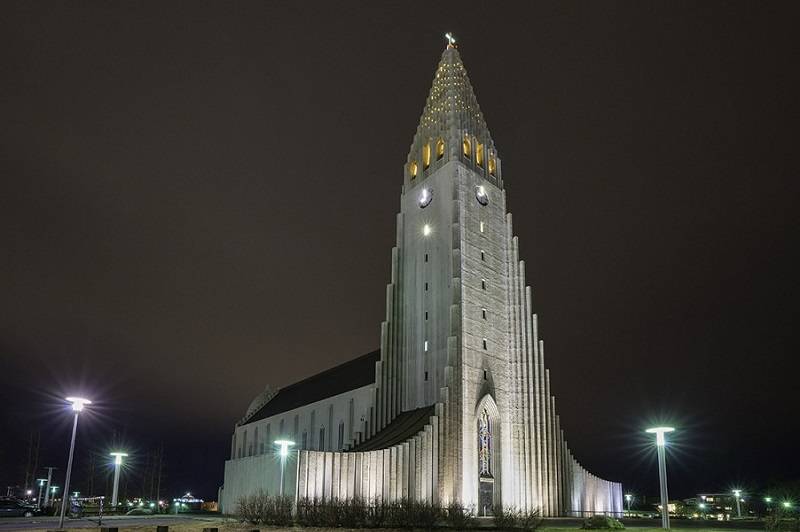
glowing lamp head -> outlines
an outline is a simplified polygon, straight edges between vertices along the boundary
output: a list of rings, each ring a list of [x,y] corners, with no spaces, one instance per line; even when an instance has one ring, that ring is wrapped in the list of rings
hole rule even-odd
[[[784,501],[783,504],[784,507],[787,508],[791,508],[792,504],[790,501]]]
[[[764,498],[766,499],[764,499],[767,504],[768,502],[768,504],[772,502],[772,497],[768,497],[770,496],[766,497]]]
[[[645,430],[648,433],[655,433],[657,440],[656,442],[658,446],[665,446],[665,439],[664,434],[669,432],[673,432],[675,429],[672,427],[656,427]]]
[[[737,498],[740,497],[740,496],[742,492],[740,489],[733,489],[732,491],[733,493]]]
[[[84,409],[85,405],[89,405],[93,402],[85,398],[77,397],[67,397],[65,400],[72,404],[72,408],[75,412],[79,412]]]
[[[705,503],[701,503],[698,505],[700,509],[704,509],[706,508],[706,504]]]
[[[39,486],[42,487],[46,484],[47,480],[48,479],[37,479],[38,483],[39,481]]]
[[[273,443],[279,447],[279,453],[282,458],[288,455],[289,447],[294,446],[295,442],[288,440],[277,440]]]
[[[423,228],[423,235],[425,236],[429,236],[431,233],[431,228],[429,224],[425,224]]]
[[[632,500],[632,496],[631,494],[627,494],[626,493],[625,498],[627,501],[631,501]]]
[[[122,464],[122,458],[128,456],[128,454],[124,452],[111,452],[110,455],[114,457],[114,461],[115,465],[119,465]]]
[[[32,490],[28,489],[30,490],[26,490],[26,495],[28,495],[28,496],[32,495]]]

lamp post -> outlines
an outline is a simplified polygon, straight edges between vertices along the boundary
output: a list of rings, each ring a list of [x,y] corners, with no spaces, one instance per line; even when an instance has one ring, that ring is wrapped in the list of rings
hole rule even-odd
[[[742,493],[740,489],[736,489],[732,490],[735,497],[736,506],[737,514],[737,518],[741,518],[741,510],[740,503],[741,493]]]
[[[284,488],[285,466],[286,458],[288,454],[290,446],[294,446],[296,444],[292,441],[288,440],[277,440],[273,443],[279,447],[280,463],[281,463],[280,474],[280,492],[282,497],[284,494]]]
[[[628,512],[630,513],[631,509],[631,503],[633,498],[632,494],[625,494],[625,500],[626,498]]]
[[[48,475],[44,492],[44,498],[43,507],[48,507],[48,505],[51,489],[52,471],[57,468],[53,467],[47,467],[48,471]]]
[[[652,433],[656,434],[656,444],[657,448],[659,469],[660,491],[662,510],[662,528],[666,529],[670,529],[669,518],[666,467],[665,446],[665,433],[674,431],[675,429],[671,427],[656,427],[645,430],[648,433]]]
[[[66,474],[64,491],[65,495],[62,499],[62,502],[60,515],[59,528],[63,528],[63,524],[65,515],[67,502],[69,498],[69,487],[75,443],[78,419],[78,416],[85,406],[91,404],[90,400],[79,397],[67,397],[66,399],[71,405],[74,412],[74,418],[70,449]]]
[[[112,499],[111,503],[112,507],[116,507],[118,503],[118,491],[120,475],[120,471],[122,462],[122,458],[128,456],[128,454],[124,452],[111,452],[110,455],[114,457],[115,470],[114,473],[114,479],[112,495]]]
[[[42,492],[46,482],[47,482],[47,479],[36,479],[39,484],[39,489],[37,499],[37,508],[41,508],[42,506]]]

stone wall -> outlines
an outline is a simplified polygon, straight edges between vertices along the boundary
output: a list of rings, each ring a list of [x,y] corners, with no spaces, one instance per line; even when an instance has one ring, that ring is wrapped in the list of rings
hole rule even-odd
[[[238,502],[242,496],[255,494],[262,491],[269,495],[280,495],[280,456],[275,452],[261,455],[226,461],[224,475],[224,484],[220,492],[220,503],[221,513],[232,514],[236,512]],[[284,494],[294,496],[296,490],[298,451],[290,453],[286,458],[284,486]]]

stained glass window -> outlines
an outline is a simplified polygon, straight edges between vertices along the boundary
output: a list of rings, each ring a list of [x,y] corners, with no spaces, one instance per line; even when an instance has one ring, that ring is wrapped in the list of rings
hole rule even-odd
[[[489,417],[488,411],[484,409],[479,416],[478,425],[479,467],[479,473],[481,477],[492,477],[492,465],[491,461],[492,441],[491,423]]]

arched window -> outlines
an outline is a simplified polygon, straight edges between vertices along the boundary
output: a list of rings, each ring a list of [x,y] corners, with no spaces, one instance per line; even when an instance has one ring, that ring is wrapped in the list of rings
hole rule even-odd
[[[415,179],[417,176],[418,171],[418,167],[416,161],[412,161],[409,165],[409,173],[411,177],[411,179]]]
[[[492,438],[492,424],[487,409],[483,408],[479,416],[478,423],[478,458],[479,474],[481,478],[493,478],[492,447],[493,443]]]
[[[483,144],[477,142],[476,147],[476,156],[475,154],[476,162],[477,164],[482,167],[484,163],[484,148]]]
[[[427,169],[430,165],[431,157],[431,147],[430,143],[426,143],[422,148],[422,152],[423,170]]]
[[[465,137],[462,144],[462,149],[464,157],[469,158],[471,158],[471,145],[470,141],[468,137]]]
[[[444,141],[440,138],[439,138],[436,144],[436,156],[437,160],[441,159],[444,155],[445,150],[445,146]]]
[[[488,166],[489,174],[493,176],[495,176],[496,172],[496,161],[494,157],[490,155],[488,162]]]

